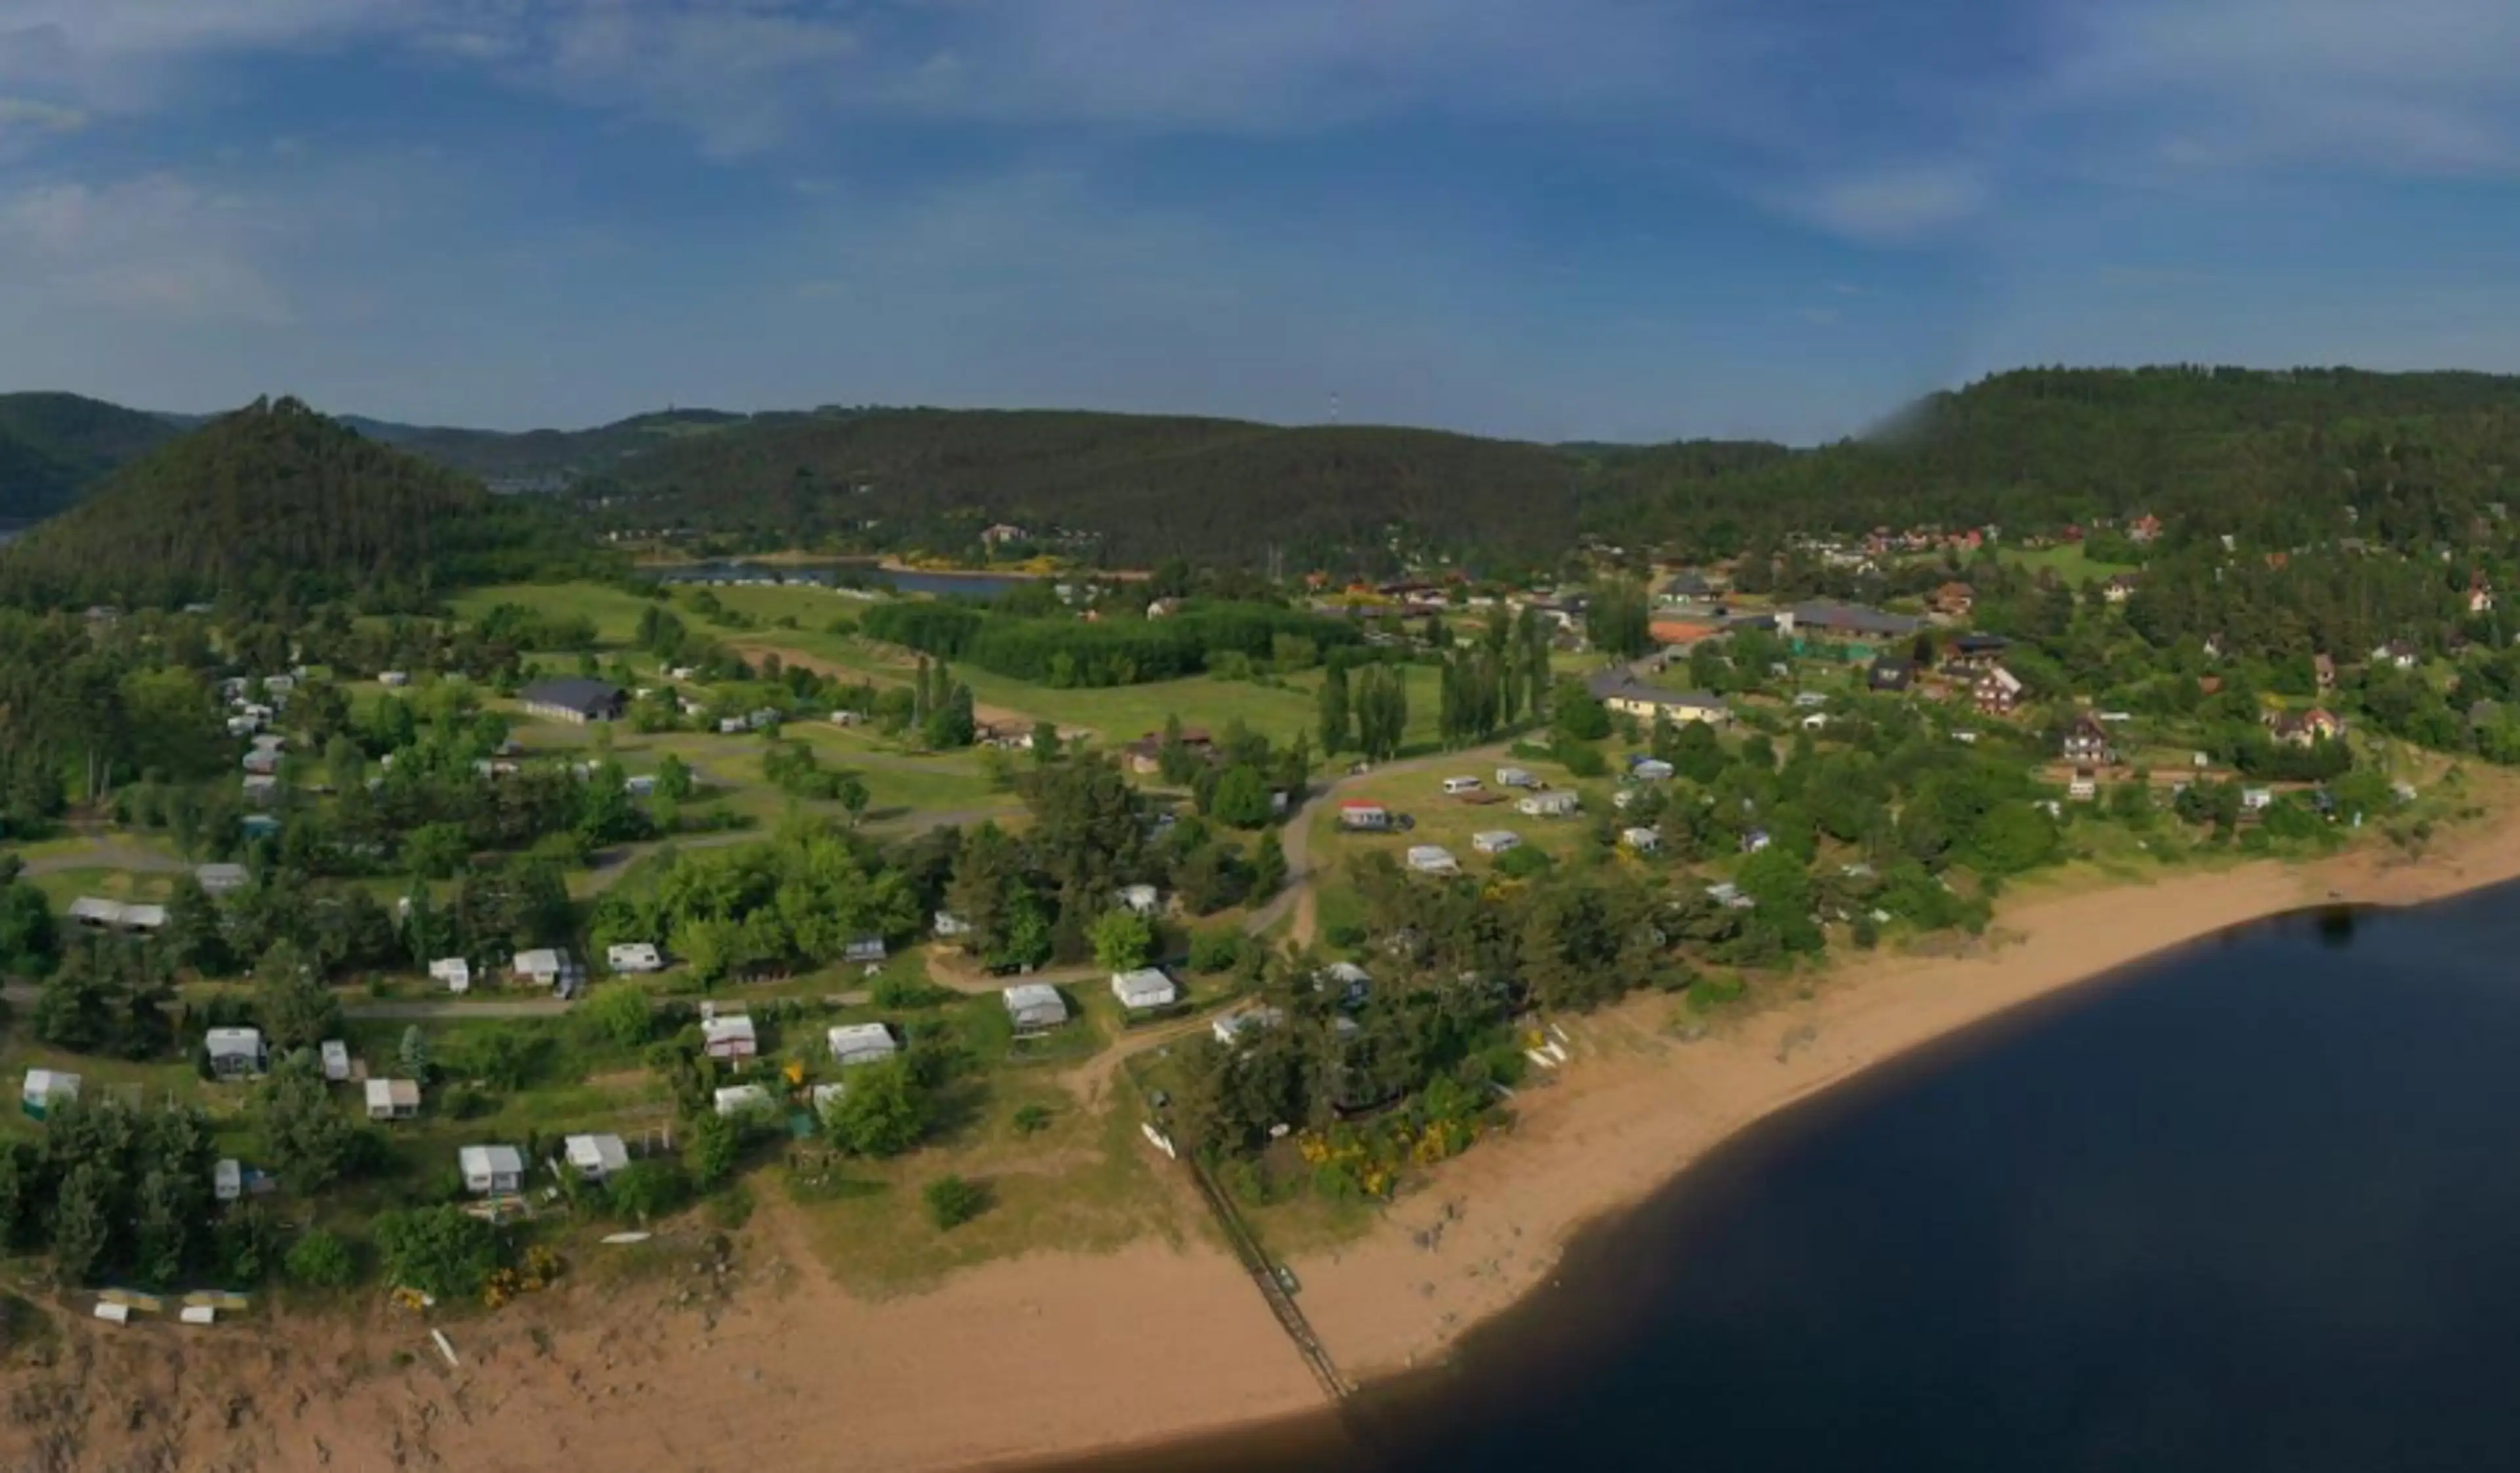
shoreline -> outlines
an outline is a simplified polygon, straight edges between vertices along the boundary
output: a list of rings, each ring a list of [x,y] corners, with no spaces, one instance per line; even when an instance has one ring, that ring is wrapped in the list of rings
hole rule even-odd
[[[1148,1233],[1105,1254],[1051,1248],[972,1266],[922,1291],[864,1300],[833,1279],[812,1248],[810,1225],[766,1186],[729,1276],[573,1288],[501,1315],[451,1324],[464,1363],[441,1365],[415,1322],[387,1314],[240,1321],[220,1356],[168,1355],[164,1338],[64,1320],[67,1354],[55,1370],[12,1373],[15,1396],[84,1408],[75,1438],[95,1463],[181,1444],[206,1462],[249,1452],[264,1472],[322,1468],[391,1449],[425,1465],[520,1473],[562,1459],[634,1467],[744,1470],[767,1457],[843,1473],[1094,1468],[1229,1438],[1298,1437],[1331,1425],[1323,1394],[1181,1177],[1159,1173]],[[1859,956],[1811,977],[1801,997],[1716,1018],[1706,1034],[1686,1040],[1669,1028],[1678,1000],[1655,994],[1566,1024],[1575,1054],[1569,1071],[1517,1097],[1514,1127],[1423,1176],[1359,1239],[1284,1256],[1304,1286],[1299,1303],[1344,1375],[1370,1385],[1434,1365],[1466,1333],[1544,1288],[1572,1238],[1660,1190],[1711,1149],[1761,1120],[1919,1049],[2231,927],[2331,904],[2412,906],[2520,876],[2520,809],[2498,801],[2411,860],[2374,846],[2301,866],[2270,861],[2089,889],[2028,890],[2002,907],[1987,942],[1965,956]],[[1084,1110],[1119,1108],[1112,1082],[1083,1068],[1064,1078]],[[61,1434],[58,1423],[0,1429],[0,1465]],[[127,1428],[111,1408],[144,1404],[152,1416]],[[238,1423],[237,1406],[272,1408]]]

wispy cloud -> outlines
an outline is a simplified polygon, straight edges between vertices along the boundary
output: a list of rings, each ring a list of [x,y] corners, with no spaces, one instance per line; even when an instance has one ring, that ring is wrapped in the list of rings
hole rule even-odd
[[[1835,233],[1864,242],[1888,245],[1908,244],[1926,239],[1974,215],[1988,205],[1991,192],[1980,171],[1960,163],[1894,167],[1822,179],[1801,194],[1779,197],[1781,205]]]
[[[259,261],[265,228],[246,203],[170,175],[153,175],[107,187],[64,182],[30,188],[0,199],[0,272],[11,284],[0,294],[35,297],[153,321],[277,323],[289,318],[286,294]]]

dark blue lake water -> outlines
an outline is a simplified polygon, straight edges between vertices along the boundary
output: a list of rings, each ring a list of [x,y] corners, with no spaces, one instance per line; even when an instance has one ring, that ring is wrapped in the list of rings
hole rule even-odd
[[[741,559],[677,565],[652,569],[652,575],[660,582],[679,583],[763,579],[829,586],[843,585],[947,597],[991,598],[1031,580],[1025,575],[887,570],[871,561],[837,561],[826,563],[758,563]]]
[[[1104,1473],[1464,1473],[1556,1468],[1892,1473],[2142,1470],[2146,1473],[2359,1473],[2520,1468],[2520,891],[2504,888],[2414,912],[2291,917],[2232,934],[1995,1022],[1779,1116],[1711,1155],[1642,1209],[1572,1245],[1556,1287],[1473,1335],[1448,1368],[1358,1399],[1336,1419],[1079,1466]]]

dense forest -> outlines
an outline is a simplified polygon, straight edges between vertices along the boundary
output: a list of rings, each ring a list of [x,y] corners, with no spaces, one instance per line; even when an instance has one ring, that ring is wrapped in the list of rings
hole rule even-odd
[[[371,607],[406,606],[425,600],[430,589],[524,572],[577,556],[561,552],[565,528],[548,503],[490,497],[477,483],[416,457],[373,443],[292,398],[256,403],[182,435],[118,470],[71,510],[43,523],[0,555],[0,600],[34,605],[120,603],[161,606],[233,595],[267,597],[284,593],[300,602],[354,595]]]
[[[160,417],[68,393],[32,392],[0,395],[0,523],[40,518],[61,510],[114,469],[178,434],[177,425]]]

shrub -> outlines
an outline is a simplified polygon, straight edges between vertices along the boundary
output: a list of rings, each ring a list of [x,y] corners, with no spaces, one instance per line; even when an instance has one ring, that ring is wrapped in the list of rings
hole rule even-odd
[[[1531,878],[1546,872],[1553,867],[1553,862],[1547,852],[1529,845],[1525,845],[1508,851],[1497,859],[1496,866],[1498,871],[1511,878],[1522,879]]]
[[[1553,756],[1573,777],[1591,779],[1606,776],[1608,769],[1607,762],[1598,748],[1589,742],[1561,739],[1553,747]]]
[[[1201,932],[1192,937],[1187,963],[1192,971],[1208,974],[1230,971],[1239,960],[1243,955],[1244,938],[1238,930],[1227,928]]]
[[[374,1232],[388,1277],[397,1286],[414,1288],[444,1301],[477,1296],[501,1258],[501,1238],[494,1228],[453,1205],[382,1214],[375,1220]]]
[[[939,1230],[948,1230],[973,1219],[989,1206],[989,1193],[985,1186],[958,1176],[949,1175],[929,1183],[922,1193],[930,1220]]]
[[[1047,1129],[1053,1121],[1053,1112],[1046,1106],[1037,1103],[1026,1105],[1017,1110],[1013,1117],[1013,1125],[1019,1135],[1030,1136]]]
[[[608,1180],[605,1192],[613,1211],[624,1218],[645,1222],[666,1216],[683,1206],[692,1193],[692,1182],[679,1165],[666,1160],[653,1159],[635,1162]]]
[[[312,1228],[299,1237],[286,1255],[285,1266],[289,1276],[297,1283],[320,1288],[338,1288],[347,1285],[355,1275],[355,1261],[348,1245],[337,1235],[322,1228]]]

